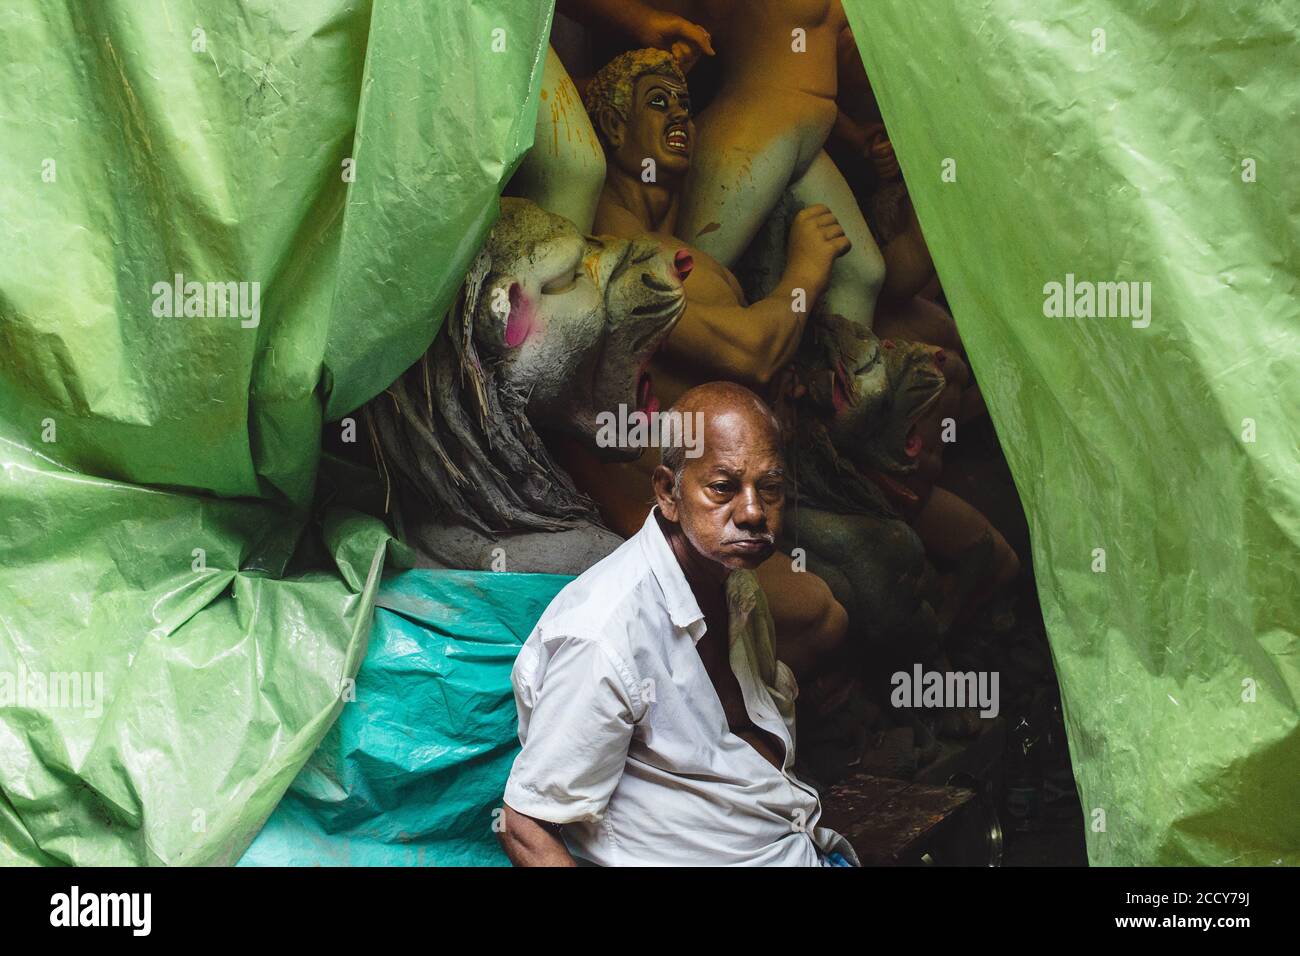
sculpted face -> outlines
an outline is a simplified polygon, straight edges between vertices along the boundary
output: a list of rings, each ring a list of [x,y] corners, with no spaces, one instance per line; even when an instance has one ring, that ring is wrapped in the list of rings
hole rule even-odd
[[[945,386],[941,349],[919,343],[882,341],[848,323],[835,327],[826,341],[825,355],[828,367],[812,374],[810,390],[814,398],[834,413],[828,428],[836,447],[858,465],[899,473],[913,472],[924,451],[938,442],[938,427],[929,412],[936,406]],[[863,395],[880,395],[880,400],[874,404],[860,400]],[[869,353],[872,359],[863,363]]]
[[[697,553],[732,570],[756,568],[773,553],[782,522],[785,493],[783,460],[775,427],[761,413],[733,409],[706,413],[702,456],[685,460],[679,497],[666,503],[660,496],[661,511],[668,520],[677,522]]]
[[[695,140],[695,127],[691,117],[689,92],[685,85],[670,77],[653,74],[638,77],[635,83],[628,119],[621,127],[621,141],[613,153],[613,159],[625,172],[641,177],[645,158],[654,159],[657,175],[683,176],[689,170],[691,153]]]
[[[589,447],[612,457],[633,458],[640,449],[596,449],[598,413],[657,409],[647,366],[685,309],[683,281],[689,270],[689,257],[656,241],[585,237],[567,220],[546,212],[529,201],[508,198],[501,201],[502,215],[485,247],[491,262],[474,315],[474,341],[481,354],[496,366],[500,386],[528,396],[526,411],[534,426],[564,431],[584,440]]]

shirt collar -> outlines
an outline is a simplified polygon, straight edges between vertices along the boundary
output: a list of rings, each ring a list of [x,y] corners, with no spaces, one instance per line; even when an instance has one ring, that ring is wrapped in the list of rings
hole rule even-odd
[[[706,631],[703,614],[685,576],[678,560],[657,521],[658,504],[651,509],[639,535],[644,556],[665,597],[670,618],[675,626],[686,629],[696,644]]]

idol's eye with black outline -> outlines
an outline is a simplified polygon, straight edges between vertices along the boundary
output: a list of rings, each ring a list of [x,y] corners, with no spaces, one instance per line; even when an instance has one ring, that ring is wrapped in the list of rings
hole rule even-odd
[[[647,104],[655,108],[665,110],[668,108],[668,101],[666,93],[660,89],[656,89],[651,92]]]
[[[566,240],[548,259],[558,263],[551,276],[541,287],[540,292],[545,295],[557,295],[566,293],[572,290],[585,274],[584,259],[589,253],[591,238],[576,236]]]
[[[557,275],[542,286],[540,292],[545,295],[554,295],[563,294],[572,290],[583,275],[582,263],[580,259],[576,266]]]

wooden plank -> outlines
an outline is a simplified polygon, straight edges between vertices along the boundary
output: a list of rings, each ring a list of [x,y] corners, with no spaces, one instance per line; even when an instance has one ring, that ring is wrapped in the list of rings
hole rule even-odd
[[[937,841],[946,823],[961,815],[965,808],[974,806],[977,796],[974,791],[962,788],[924,785],[859,774],[841,781],[823,795],[823,823],[844,835],[856,850],[864,865],[894,865],[919,863],[930,845]]]

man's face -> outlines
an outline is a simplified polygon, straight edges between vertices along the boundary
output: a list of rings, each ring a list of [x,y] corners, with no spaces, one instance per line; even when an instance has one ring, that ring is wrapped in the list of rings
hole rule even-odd
[[[616,158],[622,170],[640,177],[644,170],[643,163],[646,158],[654,160],[657,180],[665,173],[680,176],[689,170],[691,152],[695,139],[695,129],[690,113],[689,93],[686,87],[672,78],[658,75],[643,75],[636,80],[628,119],[624,126],[622,143],[616,152]]]
[[[781,525],[784,502],[784,478],[782,458],[775,429],[758,416],[730,411],[719,414],[706,414],[702,456],[686,460],[679,498],[660,509],[668,520],[677,522],[697,553],[732,570],[756,568],[773,553]]]

